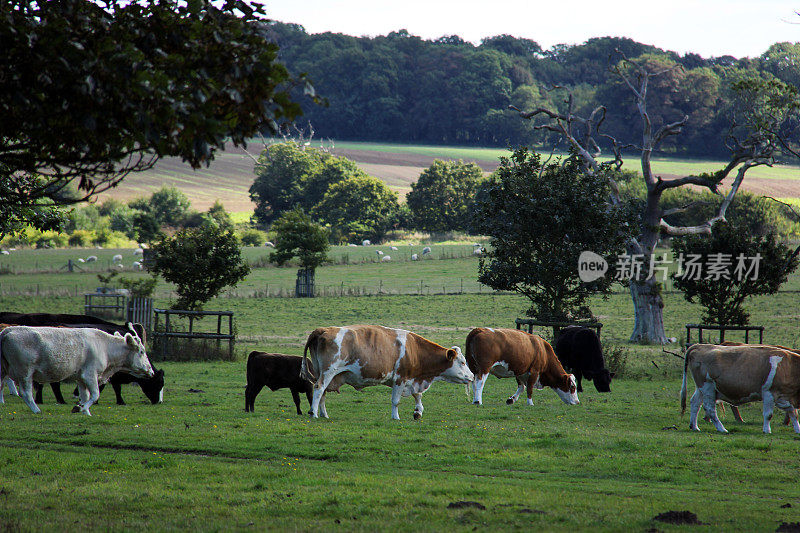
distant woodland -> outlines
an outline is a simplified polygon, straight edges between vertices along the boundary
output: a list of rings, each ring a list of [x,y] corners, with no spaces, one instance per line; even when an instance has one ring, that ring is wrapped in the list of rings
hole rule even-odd
[[[621,142],[634,143],[641,141],[638,114],[628,87],[611,71],[623,58],[638,58],[654,70],[680,64],[659,78],[648,89],[648,108],[655,123],[676,121],[687,115],[689,119],[683,134],[671,137],[662,146],[666,153],[694,156],[723,157],[728,154],[725,139],[736,109],[731,84],[747,77],[775,78],[800,86],[800,44],[776,43],[759,57],[739,59],[731,56],[704,58],[696,54],[680,55],[625,38],[593,38],[580,45],[558,45],[546,50],[532,40],[503,35],[485,38],[478,47],[454,35],[428,41],[402,30],[378,37],[355,37],[336,33],[308,34],[300,25],[275,22],[270,25],[271,37],[280,47],[280,58],[294,74],[307,73],[319,95],[327,100],[328,107],[306,102],[300,123],[311,122],[317,137],[353,140],[415,143],[508,146],[557,142],[547,132],[534,129],[535,123],[518,118],[508,105],[527,111],[539,106],[566,107],[566,88],[572,91],[574,109],[586,114],[599,105],[605,105],[608,114],[601,129]]]

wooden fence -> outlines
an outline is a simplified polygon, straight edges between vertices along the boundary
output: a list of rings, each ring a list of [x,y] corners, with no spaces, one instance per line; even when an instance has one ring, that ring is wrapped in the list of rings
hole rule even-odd
[[[759,335],[759,344],[763,344],[763,338],[764,326],[730,325],[723,326],[710,324],[686,324],[686,346],[693,344],[691,341],[691,331],[695,329],[698,331],[698,343],[703,343],[703,330],[720,332],[719,344],[725,341],[725,335],[726,331],[745,331],[745,344],[749,344],[749,335],[750,331],[757,331]]]
[[[552,327],[554,338],[555,338],[560,330],[569,326],[580,326],[595,329],[595,330],[599,339],[603,325],[601,322],[587,322],[585,323],[569,322],[545,321],[541,320],[517,318],[515,321],[516,325],[516,329],[523,329],[520,327],[527,324],[528,333],[533,333],[533,326],[548,327]]]
[[[154,308],[154,325],[152,335],[153,343],[158,345],[162,359],[168,358],[171,352],[173,339],[215,340],[219,343],[223,341],[228,341],[228,358],[233,360],[235,337],[233,330],[233,311],[197,311],[162,309]],[[195,321],[209,316],[217,316],[216,332],[194,332]],[[180,331],[175,329],[175,320],[181,317],[188,318],[189,322],[188,331]],[[228,333],[222,333],[223,317],[227,317],[227,327]],[[161,326],[160,316],[164,316],[163,329]]]

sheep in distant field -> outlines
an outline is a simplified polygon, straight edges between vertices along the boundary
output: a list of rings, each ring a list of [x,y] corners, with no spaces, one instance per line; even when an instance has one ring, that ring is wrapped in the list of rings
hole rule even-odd
[[[141,270],[143,269],[142,264],[140,261],[137,261],[132,263],[132,268],[139,270]]]
[[[122,268],[123,270],[124,266],[122,263],[119,263],[115,264],[115,267],[121,270]]]
[[[265,247],[274,247],[274,243],[270,241],[266,241],[264,244]]]
[[[2,250],[1,252],[0,250],[0,254],[5,255],[10,255],[10,252],[6,250]]]
[[[472,247],[473,246],[475,248],[480,248],[482,245],[478,243],[473,243]]]
[[[362,242],[362,246],[369,246],[371,245],[371,241],[369,240],[363,240]]]
[[[85,261],[83,258],[79,258],[78,257],[77,262],[82,263],[86,262]]]
[[[89,262],[93,262],[97,261],[97,257],[93,255],[86,257],[86,262],[89,263]]]
[[[381,258],[381,262],[387,262],[391,261],[391,256],[387,255],[386,255]]]
[[[431,248],[429,247],[424,247],[422,251],[422,255],[426,255],[431,253]]]
[[[477,248],[473,250],[473,255],[478,256],[482,255],[483,253],[483,249],[479,248]]]
[[[380,256],[384,254],[385,253],[380,250],[378,250],[377,252],[376,250],[376,254]]]
[[[390,248],[392,251],[396,251],[399,249],[395,246],[391,246]]]
[[[143,250],[142,248],[138,248],[133,251],[133,255],[143,255]]]
[[[411,255],[411,260],[413,261],[417,261],[418,259],[418,253],[417,255],[416,253]]]
[[[122,260],[122,256],[121,254],[117,254],[112,257],[112,262],[116,262],[115,263],[123,261]]]
[[[346,246],[351,247],[357,247],[357,244],[350,243]]]

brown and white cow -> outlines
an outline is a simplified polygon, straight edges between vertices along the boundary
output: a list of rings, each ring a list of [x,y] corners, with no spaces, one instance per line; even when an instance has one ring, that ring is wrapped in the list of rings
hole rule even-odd
[[[301,376],[314,383],[311,410],[311,417],[328,417],[325,405],[326,391],[337,391],[344,384],[348,384],[358,390],[371,385],[383,384],[391,387],[391,417],[399,420],[398,404],[402,396],[412,395],[416,400],[414,419],[420,418],[424,410],[420,396],[437,380],[466,384],[474,378],[459,347],[445,348],[410,331],[371,325],[355,325],[353,326],[318,328],[310,334],[305,347]]]
[[[701,404],[719,432],[727,433],[716,412],[716,400],[720,399],[732,405],[739,405],[758,400],[763,401],[763,431],[771,434],[770,421],[775,406],[784,410],[790,418],[796,433],[800,433],[800,429],[795,410],[800,400],[800,355],[778,347],[762,345],[723,346],[707,344],[695,344],[686,351],[681,393],[681,413],[685,412],[688,374],[692,375],[696,388],[690,402],[690,429],[699,431],[697,420]]]
[[[467,335],[466,350],[466,357],[469,367],[476,376],[473,384],[474,404],[481,405],[483,389],[489,373],[499,378],[515,377],[518,384],[517,391],[507,400],[507,404],[513,404],[527,387],[527,405],[532,405],[532,390],[536,388],[551,387],[566,404],[572,405],[579,404],[575,377],[564,370],[550,344],[540,337],[520,330],[500,328],[475,328]]]

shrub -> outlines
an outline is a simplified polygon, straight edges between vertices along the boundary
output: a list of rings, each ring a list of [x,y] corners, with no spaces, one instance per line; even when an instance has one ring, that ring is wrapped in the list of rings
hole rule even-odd
[[[247,246],[261,246],[267,239],[267,233],[256,229],[249,229],[244,231],[239,235],[242,245]]]

